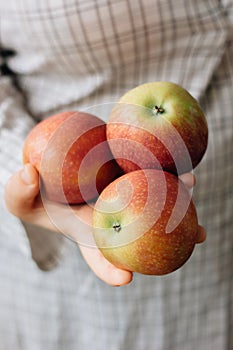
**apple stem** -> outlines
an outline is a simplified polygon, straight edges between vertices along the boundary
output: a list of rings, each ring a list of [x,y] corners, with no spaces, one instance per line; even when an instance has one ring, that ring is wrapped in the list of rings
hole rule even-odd
[[[161,114],[165,112],[163,108],[162,107],[158,107],[157,105],[153,107],[153,112],[154,110],[155,114]]]
[[[121,230],[121,226],[120,223],[117,222],[112,225],[114,226],[112,226],[115,231],[118,232]]]

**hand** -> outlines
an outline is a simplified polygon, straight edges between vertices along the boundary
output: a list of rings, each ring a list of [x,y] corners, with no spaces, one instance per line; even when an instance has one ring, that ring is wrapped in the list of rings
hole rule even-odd
[[[53,221],[44,206],[39,191],[39,175],[37,171],[31,164],[26,164],[24,168],[11,176],[6,185],[5,190],[5,200],[8,210],[23,221],[54,231],[62,233],[70,237],[76,241],[85,260],[90,267],[98,277],[109,285],[118,286],[127,284],[131,281],[133,276],[131,272],[119,269],[106,260],[100,251],[94,245],[94,239],[91,240],[92,234],[91,224],[92,222],[92,207],[88,205],[82,205],[72,206],[72,210],[67,206],[54,203],[50,203],[49,208],[49,214],[52,214]],[[85,246],[82,241],[84,236],[89,237],[85,240],[91,243],[92,246]],[[77,221],[79,222],[82,229],[82,232],[77,232]]]
[[[96,275],[107,284],[115,286],[121,286],[130,283],[133,277],[131,272],[120,269],[116,267],[106,260],[102,254],[94,245],[94,240],[92,239],[92,214],[93,210],[91,206],[84,204],[82,205],[72,206],[72,211],[69,206],[54,203],[50,203],[49,209],[49,213],[52,213],[53,221],[44,206],[40,195],[39,186],[39,175],[36,169],[31,165],[27,163],[22,170],[12,175],[7,184],[5,190],[5,200],[9,211],[14,215],[18,217],[23,221],[49,229],[56,232],[60,232],[71,237],[76,241],[85,260]],[[185,174],[180,177],[189,190],[195,185],[195,178],[191,173]],[[197,238],[197,243],[203,242],[206,238],[206,233],[203,227],[199,226]],[[82,237],[87,237],[87,241],[92,242],[92,247],[83,244]],[[77,232],[77,227],[81,228],[81,232]],[[77,226],[77,221],[81,224]]]

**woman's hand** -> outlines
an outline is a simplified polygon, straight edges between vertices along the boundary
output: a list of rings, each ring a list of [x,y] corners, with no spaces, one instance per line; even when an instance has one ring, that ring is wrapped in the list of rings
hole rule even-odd
[[[95,245],[92,234],[92,207],[86,204],[82,205],[72,206],[62,205],[54,203],[43,203],[39,191],[39,175],[37,171],[31,164],[26,164],[24,168],[11,176],[6,185],[5,192],[5,200],[8,210],[23,221],[57,232],[61,232],[66,235],[77,241],[78,245],[83,256],[87,263],[97,276],[109,285],[118,286],[128,284],[132,279],[132,273],[128,271],[122,270],[116,267],[106,260],[100,251]]]
[[[87,204],[72,206],[43,202],[39,190],[39,175],[36,169],[31,164],[26,164],[23,169],[11,176],[5,188],[5,200],[9,211],[23,221],[54,231],[62,233],[70,237],[76,241],[85,260],[90,267],[98,277],[108,284],[115,286],[125,285],[131,282],[133,275],[131,272],[120,269],[116,267],[106,260],[100,251],[95,245],[92,233],[92,217],[93,207]],[[195,185],[195,177],[190,173],[179,176],[189,190]],[[206,238],[206,233],[204,228],[199,226],[197,239],[197,243],[203,242]]]

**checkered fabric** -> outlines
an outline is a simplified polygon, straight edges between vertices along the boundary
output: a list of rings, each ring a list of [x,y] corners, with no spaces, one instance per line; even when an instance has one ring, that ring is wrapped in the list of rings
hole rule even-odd
[[[0,217],[0,350],[84,350],[89,349],[100,350],[233,350],[233,340],[233,134],[233,4],[231,0],[11,0],[0,0],[0,185],[1,200]],[[92,110],[93,106],[106,106],[117,101],[123,93],[141,83],[167,79],[182,85],[198,99],[207,116],[210,134],[208,150],[202,162],[195,171],[197,182],[194,192],[200,223],[206,227],[208,234],[207,242],[197,246],[190,260],[178,271],[162,277],[152,277],[135,274],[133,282],[125,287],[113,288],[100,281],[84,262],[75,243],[59,235],[30,227],[25,228],[20,221],[7,212],[3,199],[3,188],[9,176],[21,166],[22,147],[25,136],[38,121],[60,111],[69,109]],[[103,107],[103,119],[108,117]]]

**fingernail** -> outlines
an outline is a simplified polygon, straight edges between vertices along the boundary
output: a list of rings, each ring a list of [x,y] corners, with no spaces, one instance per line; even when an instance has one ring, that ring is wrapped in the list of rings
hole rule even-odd
[[[33,177],[29,168],[29,165],[25,165],[23,169],[21,171],[21,178],[26,185],[32,185],[34,184]]]

